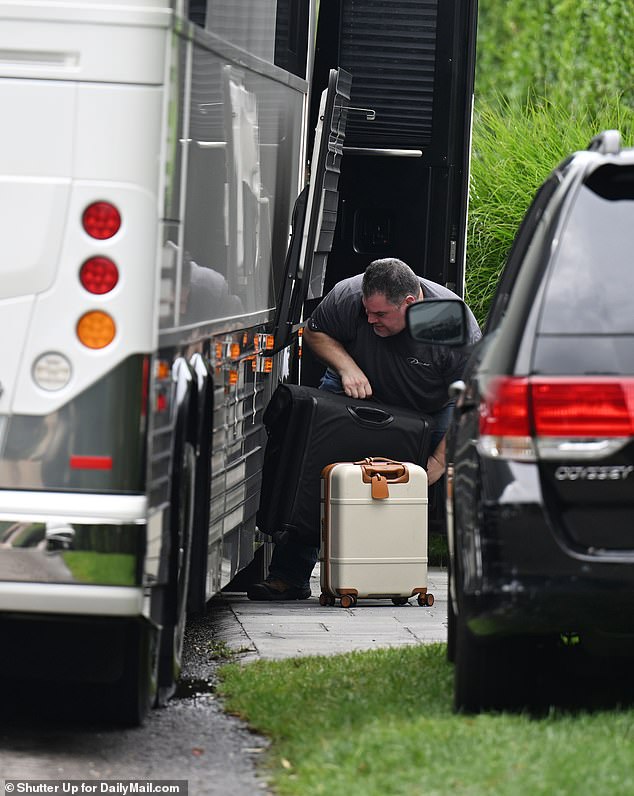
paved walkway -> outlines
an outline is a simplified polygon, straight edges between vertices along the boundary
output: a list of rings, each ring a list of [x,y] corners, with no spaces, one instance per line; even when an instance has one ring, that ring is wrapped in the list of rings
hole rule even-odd
[[[447,623],[447,570],[439,568],[430,568],[428,578],[428,591],[434,595],[435,601],[433,607],[420,607],[414,597],[404,606],[394,606],[390,600],[360,600],[355,608],[345,609],[339,606],[323,607],[319,605],[319,565],[311,578],[312,597],[308,600],[277,603],[249,601],[244,594],[224,593],[214,601],[211,613],[215,639],[242,653],[241,660],[248,661],[259,658],[274,659],[312,655],[327,655],[374,648],[446,641]]]

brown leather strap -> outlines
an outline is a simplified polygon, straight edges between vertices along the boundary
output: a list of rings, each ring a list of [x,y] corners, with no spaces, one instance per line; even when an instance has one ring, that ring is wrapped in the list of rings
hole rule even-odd
[[[361,464],[384,463],[397,464],[401,464],[401,462],[394,460],[386,458],[380,457],[367,457],[362,460],[354,462],[354,464],[363,465]]]

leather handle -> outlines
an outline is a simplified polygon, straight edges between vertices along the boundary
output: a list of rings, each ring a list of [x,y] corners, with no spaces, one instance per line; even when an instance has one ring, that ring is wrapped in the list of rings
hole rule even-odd
[[[362,479],[364,483],[371,483],[372,479],[378,477],[384,478],[389,483],[409,483],[409,472],[407,467],[402,464],[387,464],[381,465],[371,464],[361,464],[362,474]]]
[[[347,405],[346,408],[348,412],[359,425],[371,428],[383,428],[393,422],[394,416],[388,412],[378,407],[359,405]]]
[[[378,457],[367,457],[366,459],[353,463],[362,467],[362,479],[364,483],[371,483],[373,477],[380,476],[384,478],[391,483],[409,483],[409,471],[406,465],[395,460]]]
[[[404,466],[402,462],[382,457],[367,457],[362,460],[354,462],[354,464],[362,465],[381,464],[392,464],[397,465]]]

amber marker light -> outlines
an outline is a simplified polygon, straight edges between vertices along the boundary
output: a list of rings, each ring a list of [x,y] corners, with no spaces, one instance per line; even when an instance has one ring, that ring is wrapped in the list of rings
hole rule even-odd
[[[99,311],[94,311],[84,314],[79,320],[76,330],[78,338],[82,344],[92,349],[101,349],[107,346],[113,341],[116,331],[116,327],[112,318],[106,313]]]
[[[155,364],[155,375],[158,380],[164,380],[169,378],[171,374],[171,368],[169,362],[165,360],[157,360]]]

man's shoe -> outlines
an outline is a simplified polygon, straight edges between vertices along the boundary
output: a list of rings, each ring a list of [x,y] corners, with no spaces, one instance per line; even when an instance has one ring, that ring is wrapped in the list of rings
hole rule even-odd
[[[252,585],[247,589],[247,596],[250,600],[259,601],[277,601],[300,600],[308,599],[311,595],[310,588],[299,587],[291,586],[279,579],[271,578]]]

